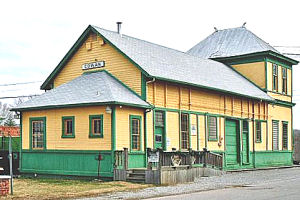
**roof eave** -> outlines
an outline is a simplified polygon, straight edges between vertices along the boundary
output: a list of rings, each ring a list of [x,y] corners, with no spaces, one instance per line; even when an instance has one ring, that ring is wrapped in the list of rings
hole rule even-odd
[[[273,56],[290,64],[291,65],[296,65],[300,62],[298,61],[293,59],[278,53],[270,50],[266,51],[252,53],[240,55],[231,56],[225,57],[221,57],[211,58],[209,59],[215,60],[220,62],[224,62],[236,59],[242,59],[254,57],[265,56]]]
[[[87,103],[67,104],[61,105],[53,105],[41,106],[22,108],[12,108],[11,111],[20,111],[18,112],[26,111],[39,110],[44,109],[48,109],[65,108],[75,107],[90,106],[95,106],[112,105],[118,105],[134,107],[146,109],[152,108],[152,106],[150,105],[143,105],[139,104],[127,103],[115,101],[111,101],[109,102],[105,102]]]

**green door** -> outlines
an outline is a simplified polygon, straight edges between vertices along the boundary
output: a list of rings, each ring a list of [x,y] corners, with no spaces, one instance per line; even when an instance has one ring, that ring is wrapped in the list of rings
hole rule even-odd
[[[243,121],[243,127],[242,132],[243,130],[242,139],[243,143],[242,144],[242,150],[243,164],[248,164],[249,162],[249,134],[248,123],[247,121]]]
[[[155,123],[154,140],[154,147],[155,149],[160,148],[165,149],[164,139],[165,135],[165,113],[162,111],[157,111],[156,109],[155,114]]]
[[[235,120],[228,120],[227,118],[226,122],[225,133],[225,144],[226,152],[225,150],[226,156],[226,164],[228,168],[233,167],[239,163],[239,146],[238,128],[237,121]]]

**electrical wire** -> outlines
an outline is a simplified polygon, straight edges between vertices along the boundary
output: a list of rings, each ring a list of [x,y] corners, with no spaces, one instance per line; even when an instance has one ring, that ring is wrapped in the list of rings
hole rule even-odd
[[[19,85],[29,84],[34,83],[38,83],[43,81],[31,81],[33,82],[28,82],[14,83],[4,84],[0,84],[0,86],[6,86]]]

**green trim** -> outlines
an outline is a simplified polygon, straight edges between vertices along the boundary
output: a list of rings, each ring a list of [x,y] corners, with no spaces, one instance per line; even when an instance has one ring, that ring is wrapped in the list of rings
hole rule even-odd
[[[148,146],[147,141],[147,113],[145,110],[144,115],[144,146],[145,156],[144,160],[145,160],[144,166],[146,167],[148,162],[147,149],[147,144]]]
[[[149,74],[144,70],[135,62],[125,54],[111,42],[105,37],[102,35],[94,28],[90,25],[89,25],[81,35],[75,43],[68,52],[63,58],[57,66],[51,73],[40,87],[42,90],[46,90],[51,89],[51,86],[49,85],[62,69],[66,64],[72,57],[77,51],[85,41],[91,32],[95,33],[96,34],[102,38],[105,42],[109,44],[126,58],[134,65],[140,70],[147,76],[149,76]]]
[[[147,100],[146,85],[146,80],[144,75],[143,74],[142,72],[141,75],[141,98],[146,101]]]
[[[103,138],[103,133],[104,135],[103,130],[103,114],[98,114],[100,115],[89,115],[89,138]],[[99,119],[101,120],[100,129],[100,135],[95,135],[93,132],[93,128],[92,124],[93,126],[92,120],[95,119]]]
[[[268,71],[267,62],[267,58],[264,58],[265,72],[265,90],[268,90]]]
[[[240,55],[237,56],[223,57],[214,58],[212,59],[220,62],[224,62],[228,63],[232,61],[246,59],[259,59],[260,57],[267,56],[277,60],[288,64],[289,65],[295,65],[299,63],[299,62],[295,60],[280,54],[272,51],[270,50],[266,51],[259,52]]]
[[[22,145],[23,139],[22,140],[23,134],[22,135],[23,131],[23,119],[22,112],[20,112],[20,148],[19,153],[20,151],[19,158],[19,167],[22,168],[22,147],[23,149]]]
[[[40,88],[42,90],[47,90],[51,89],[51,85],[53,80],[62,69],[76,52],[87,38],[88,37],[90,32],[91,26],[88,26],[75,43],[63,58],[56,67],[46,79],[43,83]]]
[[[290,69],[292,69],[291,65],[286,64],[277,60],[272,59],[270,58],[266,58],[266,61],[272,63],[273,64],[277,64],[275,65],[280,66]]]
[[[34,110],[49,109],[66,108],[80,107],[85,106],[95,106],[112,105],[120,105],[133,107],[142,108],[151,108],[151,106],[145,106],[137,104],[132,104],[119,102],[115,101],[110,101],[112,102],[96,103],[88,103],[70,104],[65,105],[47,106],[40,106],[36,107],[22,108],[11,109],[11,111],[29,111]]]
[[[29,132],[30,150],[37,151],[42,149],[34,149],[32,146],[32,121],[43,121],[44,131],[43,129],[44,135],[43,141],[44,145],[43,150],[46,150],[47,149],[46,140],[46,117],[30,117],[29,120]]]
[[[138,152],[142,153],[143,152],[142,149],[142,125],[141,127],[142,121],[142,117],[138,115],[131,115],[129,116],[130,128],[130,152]],[[139,150],[135,150],[131,147],[133,147],[132,130],[132,120],[134,119],[138,119],[139,121],[139,128],[140,128],[139,133],[140,135],[139,134],[140,139]]]
[[[189,120],[188,124],[189,128],[188,126],[189,141],[189,148],[193,148],[192,147],[191,141],[192,143],[191,134],[191,122],[190,113],[188,113],[188,122]]]
[[[198,115],[196,115],[196,119],[197,133],[197,151],[201,150],[200,149],[200,143],[199,128],[199,119]]]
[[[208,140],[209,142],[214,141],[218,141],[218,117],[210,114],[209,113],[207,117],[208,127]],[[212,137],[210,133],[210,128],[209,123],[210,125],[211,118],[215,118],[216,120],[216,138]]]
[[[114,152],[116,149],[116,109],[113,105],[112,109],[111,118],[111,144],[112,153],[114,154]]]
[[[263,62],[264,60],[264,58],[262,57],[258,57],[256,58],[251,58],[244,60],[246,59],[237,58],[239,59],[234,59],[229,62],[227,62],[227,64],[232,65],[248,64],[250,63]]]
[[[61,138],[75,138],[75,117],[73,116],[63,116],[62,119],[62,134]],[[72,135],[65,135],[65,128],[64,124],[65,126],[64,121],[66,120],[72,120]]]
[[[288,107],[292,107],[296,105],[295,103],[283,101],[281,100],[276,100],[276,102],[274,104],[276,105]]]

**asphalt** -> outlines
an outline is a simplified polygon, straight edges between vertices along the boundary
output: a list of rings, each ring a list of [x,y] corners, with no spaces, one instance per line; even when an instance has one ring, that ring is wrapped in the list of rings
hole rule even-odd
[[[236,200],[241,199],[245,200],[250,199],[256,199],[260,200],[265,199],[292,199],[290,200],[300,199],[300,167],[294,167],[290,168],[273,169],[252,171],[234,172],[230,172],[218,177],[203,177],[196,179],[193,183],[180,184],[173,186],[168,186],[152,187],[135,191],[111,193],[94,198],[87,198],[84,200],[100,199],[98,200],[107,199],[165,199],[199,199],[212,200],[216,199],[221,200]]]

